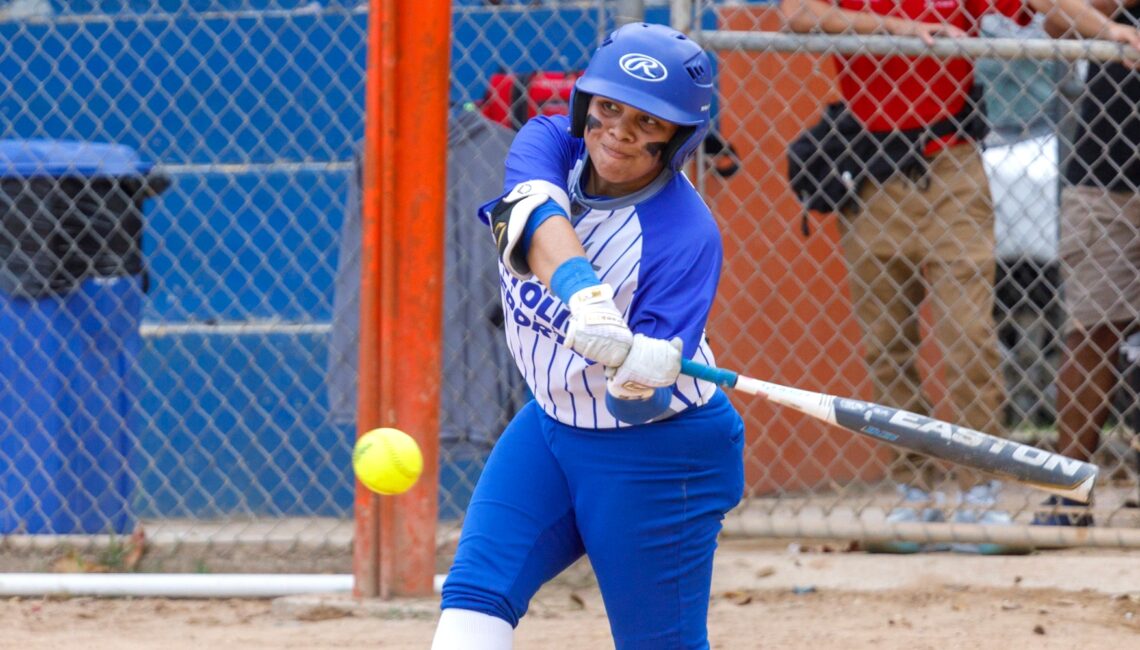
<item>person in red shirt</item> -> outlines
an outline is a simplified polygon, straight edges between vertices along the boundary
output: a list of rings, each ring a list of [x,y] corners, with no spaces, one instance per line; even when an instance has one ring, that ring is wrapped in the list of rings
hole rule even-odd
[[[975,134],[963,128],[942,136],[916,138],[924,164],[920,172],[897,173],[882,182],[871,180],[860,189],[856,207],[839,218],[842,248],[848,266],[853,307],[863,331],[864,355],[872,376],[875,402],[929,415],[932,407],[921,389],[917,353],[920,346],[919,303],[928,298],[934,311],[932,334],[942,350],[940,368],[957,423],[1000,436],[1004,393],[993,313],[995,262],[994,217],[992,200]],[[835,0],[781,0],[781,10],[791,31],[843,34],[879,34],[921,38],[929,46],[938,38],[977,37],[983,14],[998,13],[1026,25],[1035,11],[1068,25],[1081,37],[1107,39],[1140,49],[1140,32],[1111,20],[1081,0]],[[840,91],[851,113],[872,133],[912,132],[951,120],[976,123],[962,118],[982,102],[974,92],[974,65],[971,59],[859,54],[836,56]],[[941,521],[940,494],[932,493],[941,472],[929,459],[903,455],[890,468],[903,502],[887,516],[890,522]],[[956,477],[961,494],[954,522],[1010,525],[1011,515],[995,506],[997,485],[966,471]],[[914,542],[901,541],[872,546],[871,551],[914,552],[931,548]],[[953,545],[963,552],[1004,553],[1026,550],[995,544]]]

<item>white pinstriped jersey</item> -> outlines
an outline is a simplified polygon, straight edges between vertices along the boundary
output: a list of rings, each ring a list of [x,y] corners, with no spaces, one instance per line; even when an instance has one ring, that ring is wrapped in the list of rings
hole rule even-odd
[[[703,332],[715,295],[723,254],[720,234],[713,217],[695,189],[683,175],[676,174],[650,196],[624,207],[612,201],[573,202],[571,209],[573,226],[601,280],[614,288],[616,306],[622,311],[633,332],[664,339],[680,336],[684,344],[684,356],[711,365],[716,364]],[[535,278],[521,282],[499,265],[507,344],[536,401],[549,416],[565,424],[586,429],[625,427],[605,408],[605,369],[562,345],[570,310]],[[569,136],[566,116],[532,118],[520,131],[508,155],[504,194],[521,181],[541,180],[566,189],[574,167],[585,155],[584,141]],[[705,403],[717,392],[714,384],[681,376],[674,388],[668,415]],[[575,191],[553,198],[566,207]],[[485,222],[493,200],[480,213]]]

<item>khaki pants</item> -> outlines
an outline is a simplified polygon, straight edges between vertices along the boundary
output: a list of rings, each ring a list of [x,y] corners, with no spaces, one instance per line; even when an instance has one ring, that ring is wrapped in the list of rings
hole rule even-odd
[[[1134,193],[1109,191],[1092,187],[1077,186],[1063,188],[1061,199],[1061,232],[1060,253],[1063,264],[1064,296],[1069,330],[1085,330],[1104,323],[1131,323],[1140,319],[1140,196]]]
[[[929,298],[933,312],[932,333],[941,350],[940,365],[933,370],[945,379],[954,423],[1001,436],[1001,411],[1004,399],[993,313],[994,294],[994,214],[990,189],[978,148],[969,143],[942,150],[930,159],[927,177],[915,181],[899,173],[881,185],[867,185],[860,196],[862,211],[840,219],[841,243],[848,268],[854,312],[863,332],[864,354],[873,382],[875,402],[927,415],[933,413],[929,398],[922,393],[917,361],[920,342],[919,304]],[[892,479],[930,489],[942,481],[946,472],[923,456],[905,455],[892,466]],[[959,472],[959,484],[964,487],[978,479],[971,474]]]

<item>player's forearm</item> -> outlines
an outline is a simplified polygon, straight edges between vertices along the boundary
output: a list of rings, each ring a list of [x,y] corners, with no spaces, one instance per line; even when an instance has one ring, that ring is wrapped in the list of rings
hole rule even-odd
[[[585,257],[586,253],[569,220],[564,217],[552,217],[543,222],[534,233],[527,254],[527,261],[534,275],[547,287],[551,287],[551,280],[555,270],[563,263],[573,257]]]
[[[912,21],[881,15],[867,11],[857,11],[842,9],[830,3],[819,0],[781,0],[780,9],[788,27],[795,32],[804,33],[818,31],[835,34],[889,34],[904,35],[908,33],[907,27]]]
[[[1026,0],[1029,6],[1046,17],[1044,28],[1049,35],[1056,38],[1077,36],[1085,38],[1096,38],[1104,35],[1105,29],[1113,23],[1110,18],[1120,6],[1119,0],[1091,0],[1091,3],[1084,0]]]

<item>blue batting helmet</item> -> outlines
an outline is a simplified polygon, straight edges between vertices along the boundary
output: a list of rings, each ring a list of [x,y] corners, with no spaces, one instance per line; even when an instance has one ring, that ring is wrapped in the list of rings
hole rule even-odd
[[[681,127],[663,152],[663,159],[676,172],[697,149],[709,127],[713,85],[712,65],[708,56],[700,46],[680,32],[663,25],[640,23],[630,23],[614,31],[595,51],[585,71],[575,84],[570,101],[571,135],[583,138],[588,106],[592,96],[599,95],[633,107]]]

